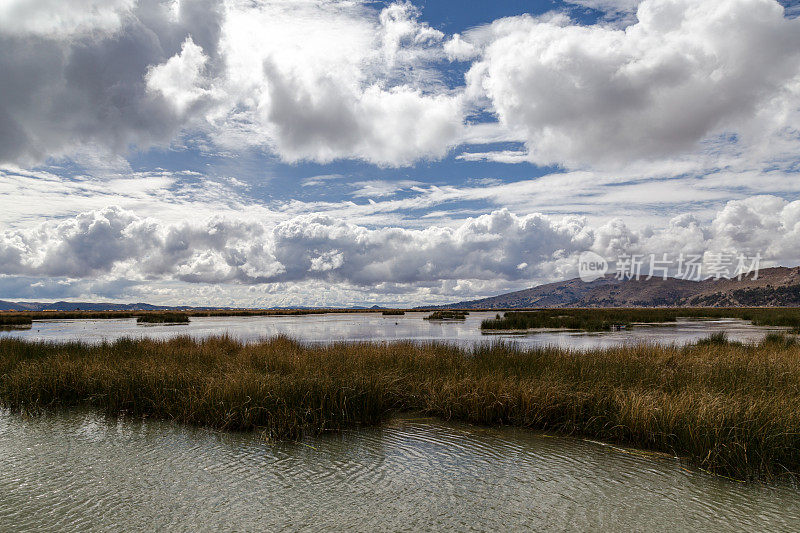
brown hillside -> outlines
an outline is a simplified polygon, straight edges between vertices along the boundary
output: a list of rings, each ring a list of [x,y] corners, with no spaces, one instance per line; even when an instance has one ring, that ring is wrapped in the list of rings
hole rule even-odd
[[[756,279],[749,275],[741,278],[695,281],[669,278],[665,280],[660,278],[632,280],[618,280],[612,274],[589,283],[576,279],[548,284],[484,299],[461,302],[438,307],[505,309],[516,308],[579,307],[652,307],[675,306],[710,306],[717,307],[740,306],[800,306],[800,268],[775,267],[760,270]]]

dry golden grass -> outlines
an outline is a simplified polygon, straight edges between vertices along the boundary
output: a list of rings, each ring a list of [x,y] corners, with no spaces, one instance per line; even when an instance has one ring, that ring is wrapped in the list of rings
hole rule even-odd
[[[92,406],[114,414],[155,417],[228,430],[259,430],[274,438],[290,438],[362,424],[375,424],[399,411],[419,411],[444,418],[481,424],[521,426],[587,437],[676,454],[709,471],[741,478],[764,478],[800,474],[800,346],[776,335],[756,347],[717,342],[679,348],[642,345],[584,352],[547,348],[523,349],[501,344],[464,349],[442,344],[386,343],[341,343],[312,347],[281,337],[246,345],[225,337],[197,341],[186,338],[167,340],[125,340],[93,346],[79,343],[54,344],[0,339],[0,404],[16,409],[34,410],[54,406]]]

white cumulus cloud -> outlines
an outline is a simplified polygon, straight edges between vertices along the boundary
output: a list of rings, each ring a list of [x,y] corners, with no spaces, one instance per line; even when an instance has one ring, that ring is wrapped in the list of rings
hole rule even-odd
[[[48,37],[69,37],[92,32],[112,32],[117,30],[135,5],[136,0],[4,0],[0,5],[0,32],[13,35]]]
[[[162,64],[151,68],[145,75],[147,90],[160,93],[173,104],[177,112],[182,114],[194,103],[206,95],[208,91],[200,86],[202,82],[202,71],[208,59],[201,48],[193,42],[192,38],[188,37],[181,46],[181,51]]]
[[[531,284],[576,276],[577,255],[590,249],[612,260],[623,254],[698,255],[721,253],[760,255],[766,264],[795,264],[800,243],[800,201],[791,202],[772,196],[759,196],[729,202],[706,223],[691,215],[674,216],[664,227],[633,229],[618,218],[597,226],[578,216],[555,217],[538,214],[516,215],[504,209],[469,219],[456,226],[437,226],[421,229],[395,227],[371,228],[327,215],[299,215],[278,223],[229,217],[167,224],[114,207],[85,213],[59,223],[50,222],[25,230],[6,231],[0,235],[0,272],[7,277],[20,276],[93,280],[116,284],[172,282],[226,286],[325,283],[395,294],[435,288],[447,295],[447,286],[456,291],[524,283]]]
[[[637,159],[656,159],[697,150],[701,141],[735,134],[752,135],[739,141],[745,146],[786,127],[786,106],[797,110],[800,98],[793,85],[800,75],[800,20],[786,18],[782,6],[773,0],[644,0],[638,7],[636,23],[623,29],[603,25],[579,26],[560,16],[549,20],[525,16],[499,20],[474,35],[476,39],[484,39],[482,58],[473,64],[468,76],[472,94],[487,95],[501,123],[523,133],[531,161],[541,164],[588,165],[621,165]],[[763,121],[778,121],[774,131],[765,131]]]
[[[626,166],[638,160],[667,159],[699,152],[754,152],[754,161],[790,160],[797,151],[800,111],[800,19],[790,18],[777,0],[573,0],[577,4],[632,17],[622,24],[581,25],[569,18],[569,11],[501,18],[490,24],[448,35],[426,23],[420,9],[406,0],[385,4],[305,0],[127,0],[66,2],[10,0],[0,5],[0,161],[29,166],[51,158],[76,157],[89,150],[118,155],[177,142],[196,133],[210,150],[266,150],[287,162],[355,159],[392,168],[442,158],[459,145],[521,140],[526,150],[471,150],[463,159],[562,165],[566,167]],[[453,61],[463,62],[470,70],[464,82],[452,76]],[[493,113],[497,124],[483,121]]]

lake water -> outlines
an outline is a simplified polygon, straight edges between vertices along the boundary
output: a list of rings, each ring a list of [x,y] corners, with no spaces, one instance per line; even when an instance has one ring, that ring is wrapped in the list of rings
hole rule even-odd
[[[327,531],[332,530],[389,531],[488,530],[589,531],[800,531],[800,488],[788,485],[743,484],[687,468],[674,458],[574,439],[546,436],[528,430],[474,427],[418,418],[396,419],[379,428],[357,429],[296,442],[266,443],[253,434],[231,434],[155,421],[107,418],[92,412],[73,410],[31,418],[0,410],[0,531],[170,530],[175,531]],[[681,345],[723,330],[734,340],[756,342],[774,328],[758,328],[739,320],[681,320],[672,325],[635,327],[627,331],[600,333],[553,331],[523,334],[481,335],[479,323],[494,313],[474,313],[464,322],[424,321],[425,312],[385,317],[379,314],[350,313],[308,316],[192,318],[190,325],[137,325],[134,319],[36,321],[30,330],[3,330],[0,335],[52,341],[78,340],[97,342],[124,337],[167,338],[185,334],[198,338],[225,333],[248,342],[283,333],[306,342],[391,340],[442,341],[464,344],[502,340],[531,345],[553,345],[583,349],[647,341]]]
[[[434,321],[422,320],[428,313],[414,312],[399,316],[384,316],[378,313],[349,313],[295,316],[225,317],[193,317],[188,325],[138,325],[134,319],[66,320],[34,321],[32,328],[22,330],[16,329],[0,331],[0,337],[6,336],[49,341],[81,340],[88,342],[99,342],[125,337],[170,338],[181,334],[199,338],[226,333],[236,338],[249,342],[280,334],[308,342],[353,341],[391,341],[395,340],[442,341],[471,345],[477,342],[508,341],[533,346],[551,345],[587,349],[642,342],[686,344],[705,337],[714,332],[725,331],[731,340],[756,343],[769,332],[780,328],[754,327],[747,322],[735,319],[713,320],[680,320],[675,324],[634,327],[626,331],[595,333],[568,331],[546,331],[522,334],[481,334],[480,321],[496,316],[489,312],[471,313],[465,321]]]
[[[148,530],[193,531],[323,531],[338,530],[383,531],[495,530],[582,531],[800,531],[800,501],[798,489],[788,485],[744,484],[685,468],[676,459],[574,439],[550,437],[525,430],[486,428],[445,423],[419,418],[396,419],[379,428],[359,429],[293,443],[267,444],[251,434],[231,434],[155,421],[110,419],[85,411],[69,411],[30,418],[0,410],[0,531],[117,531]]]

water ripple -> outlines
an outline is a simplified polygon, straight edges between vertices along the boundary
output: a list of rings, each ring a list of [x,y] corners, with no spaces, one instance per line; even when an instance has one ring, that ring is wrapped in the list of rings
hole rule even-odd
[[[620,530],[643,531],[684,530],[799,530],[800,500],[794,487],[736,483],[688,469],[672,458],[578,440],[551,437],[524,430],[483,428],[412,417],[394,420],[380,428],[353,430],[294,443],[268,444],[249,434],[230,434],[160,422],[113,419],[82,411],[28,418],[0,410],[0,530],[29,531],[127,531],[132,529],[317,531],[334,529],[411,531],[448,529],[469,530]]]

